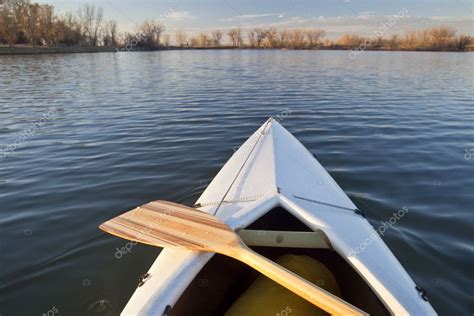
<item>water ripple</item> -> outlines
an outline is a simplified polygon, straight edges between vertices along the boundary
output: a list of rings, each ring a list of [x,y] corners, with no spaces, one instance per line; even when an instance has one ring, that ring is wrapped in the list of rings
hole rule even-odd
[[[355,62],[347,59],[347,52],[335,51],[174,51],[127,54],[116,60],[111,53],[38,56],[7,56],[0,59],[0,198],[2,208],[0,222],[0,262],[0,302],[2,313],[24,315],[39,314],[56,305],[66,315],[95,315],[118,314],[136,287],[136,277],[147,270],[159,250],[138,245],[128,257],[118,260],[113,253],[126,242],[99,234],[97,226],[103,221],[135,206],[156,199],[167,199],[192,204],[233,151],[270,116],[288,114],[281,122],[313,152],[375,226],[389,219],[393,212],[405,206],[410,212],[383,237],[417,283],[425,287],[434,306],[440,314],[472,314],[472,301],[465,289],[472,287],[473,220],[471,209],[474,204],[473,150],[471,159],[464,157],[473,147],[473,54],[439,53],[365,52]],[[19,139],[25,129],[54,107],[58,114],[4,157],[4,149]]]

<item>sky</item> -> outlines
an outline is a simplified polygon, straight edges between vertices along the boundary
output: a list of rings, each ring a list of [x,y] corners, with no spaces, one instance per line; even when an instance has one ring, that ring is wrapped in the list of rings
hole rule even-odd
[[[328,38],[336,38],[346,33],[351,33],[368,36],[390,21],[392,15],[397,15],[396,22],[384,28],[384,35],[401,34],[408,30],[415,30],[440,25],[453,26],[459,33],[474,35],[474,0],[402,0],[398,1],[376,0],[100,0],[96,1],[78,0],[37,0],[38,2],[52,4],[58,12],[75,11],[84,3],[92,3],[103,8],[105,18],[116,20],[121,32],[133,32],[138,24],[146,19],[159,20],[164,24],[167,32],[172,33],[180,29],[189,33],[210,32],[217,29],[225,31],[234,27],[248,28],[274,26],[278,28],[321,28],[325,30]]]

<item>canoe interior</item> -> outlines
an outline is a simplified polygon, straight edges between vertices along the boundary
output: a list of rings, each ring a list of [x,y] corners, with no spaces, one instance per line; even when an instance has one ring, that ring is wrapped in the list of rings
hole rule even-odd
[[[223,315],[233,303],[252,283],[257,277],[259,273],[240,262],[222,255],[216,254],[203,268],[193,280],[173,307],[171,315],[175,316],[200,315]],[[346,261],[333,250],[327,249],[278,248],[270,247],[251,247],[257,252],[273,260],[285,254],[306,255],[314,258],[325,264],[336,278],[341,291],[341,295],[343,299],[367,312],[371,315],[391,315],[371,289]],[[291,231],[312,231],[283,208],[278,207],[273,209],[245,229]]]

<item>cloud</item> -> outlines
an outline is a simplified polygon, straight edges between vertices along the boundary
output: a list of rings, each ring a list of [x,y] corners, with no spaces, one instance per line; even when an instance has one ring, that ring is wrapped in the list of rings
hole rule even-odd
[[[277,28],[299,28],[303,29],[308,28],[320,28],[325,30],[329,38],[335,38],[346,33],[352,33],[366,36],[377,30],[385,23],[389,22],[393,17],[392,15],[376,15],[371,12],[363,12],[355,16],[337,16],[331,17],[323,16],[319,16],[307,18],[298,17],[281,20],[271,24],[261,23],[246,26],[249,27],[267,27],[271,25]],[[450,26],[457,30],[459,34],[464,34],[473,35],[472,17],[446,16],[420,17],[411,16],[406,13],[402,18],[398,19],[396,23],[388,29],[386,35],[389,36],[393,34],[402,34],[406,31],[411,30],[417,30],[442,25]]]
[[[361,17],[365,17],[365,18],[374,16],[376,15],[375,11],[362,11],[364,12],[360,12],[358,16]]]
[[[261,14],[247,14],[235,16],[230,17],[222,20],[223,21],[231,22],[234,21],[249,20],[267,17],[276,16],[278,15],[274,13],[263,13]]]
[[[171,11],[168,16],[167,19],[174,21],[180,21],[191,20],[197,18],[188,11]]]
[[[472,22],[472,17],[466,16],[455,16],[457,17],[449,16],[432,16],[431,19],[441,21],[453,21],[451,22],[458,21],[463,21],[471,19]]]

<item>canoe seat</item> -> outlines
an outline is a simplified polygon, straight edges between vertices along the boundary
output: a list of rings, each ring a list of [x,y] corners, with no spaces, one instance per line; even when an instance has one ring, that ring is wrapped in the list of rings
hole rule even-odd
[[[288,248],[327,249],[331,248],[327,238],[322,231],[311,232],[297,231],[281,231],[259,230],[241,230],[238,234],[247,246],[253,246],[275,247]]]
[[[239,316],[246,315],[250,316],[273,315],[294,315],[317,316],[327,315],[325,312],[268,278],[261,274],[250,286],[234,303],[225,314],[227,316]],[[299,275],[311,282],[340,297],[340,290],[335,278],[331,272],[320,262],[308,256],[286,254],[278,259],[277,263]]]

